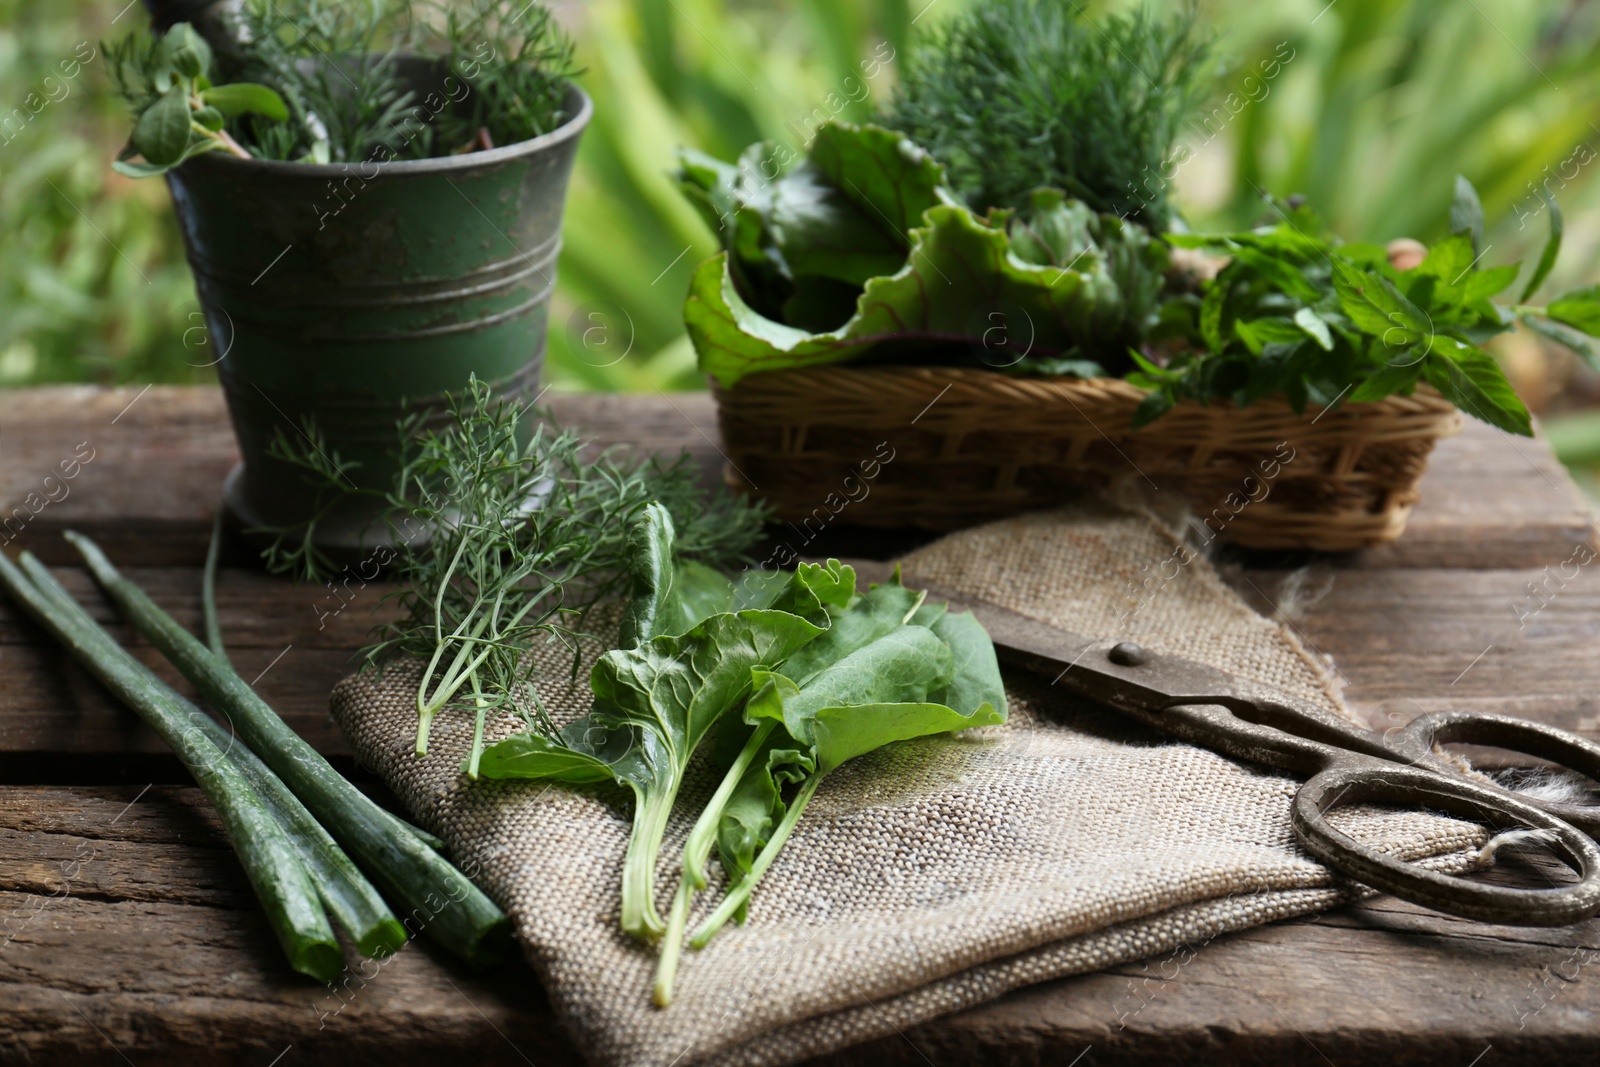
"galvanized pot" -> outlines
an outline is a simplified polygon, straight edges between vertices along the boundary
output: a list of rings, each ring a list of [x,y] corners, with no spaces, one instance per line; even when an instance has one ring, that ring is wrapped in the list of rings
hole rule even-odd
[[[580,135],[593,112],[589,98],[574,85],[568,92],[569,122],[546,136],[491,150],[426,160],[322,165],[242,159],[215,152],[195,157],[167,175],[242,458],[226,482],[224,503],[242,528],[296,528],[321,512],[313,527],[315,544],[339,557],[383,541],[377,498],[350,493],[327,509],[331,497],[298,468],[268,454],[279,434],[303,451],[311,447],[308,425],[320,431],[319,451],[351,467],[346,481],[365,489],[387,489],[395,472],[396,420],[418,410],[432,422],[474,374],[508,399],[533,394],[541,371],[566,189]],[[425,60],[412,59],[406,72],[419,87],[444,74]]]

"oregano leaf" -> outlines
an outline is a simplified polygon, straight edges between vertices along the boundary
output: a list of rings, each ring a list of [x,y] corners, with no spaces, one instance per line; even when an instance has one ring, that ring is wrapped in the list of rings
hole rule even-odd
[[[164,93],[139,117],[133,132],[131,143],[149,164],[156,166],[171,166],[180,161],[188,145],[191,134],[191,114],[186,86],[180,84]]]

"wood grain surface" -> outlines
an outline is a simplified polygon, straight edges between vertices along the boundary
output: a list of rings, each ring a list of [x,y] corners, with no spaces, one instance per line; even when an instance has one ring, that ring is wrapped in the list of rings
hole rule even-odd
[[[0,610],[0,1062],[260,1065],[428,1063],[452,1055],[480,1064],[577,1064],[525,965],[475,975],[417,945],[337,993],[288,974],[208,807],[161,744],[5,603]],[[1549,932],[1461,923],[1382,897],[1368,905],[1216,939],[1193,952],[1022,990],[991,1003],[819,1061],[831,1064],[1147,1064],[1189,1062],[1272,1064],[1593,1064],[1600,1046],[1600,922]],[[1262,612],[1286,619],[1309,646],[1331,658],[1353,706],[1380,728],[1444,707],[1508,711],[1600,737],[1600,567],[1560,568],[1596,537],[1581,500],[1545,446],[1474,425],[1439,447],[1409,533],[1397,544],[1346,557],[1224,552],[1223,575]],[[84,529],[185,625],[198,621],[198,572],[220,484],[236,457],[219,395],[212,389],[47,389],[0,395],[0,518],[25,508],[0,539],[68,565],[60,531]],[[362,641],[384,588],[367,586],[338,614],[328,590],[294,586],[252,570],[240,554],[222,574],[218,608],[239,668],[306,738],[359,777],[327,712],[327,694]],[[604,440],[690,452],[712,472],[720,468],[713,411],[705,395],[552,398],[559,417]],[[921,539],[916,533],[865,533],[837,527],[818,539],[814,552],[883,557]],[[171,679],[152,651],[126,630],[80,569],[63,565],[57,573],[117,635]],[[94,457],[34,515],[24,502],[86,442]]]

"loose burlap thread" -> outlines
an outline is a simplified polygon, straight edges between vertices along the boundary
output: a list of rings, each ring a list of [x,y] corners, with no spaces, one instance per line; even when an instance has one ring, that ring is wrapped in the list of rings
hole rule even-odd
[[[898,1031],[1031,984],[1205,943],[1219,934],[1335,906],[1364,894],[1303,854],[1293,839],[1288,808],[1298,782],[1161,736],[1052,688],[1048,679],[1008,671],[1011,717],[1006,725],[893,745],[848,763],[829,777],[753,898],[747,925],[727,928],[704,952],[685,951],[674,1005],[662,1011],[649,1004],[656,952],[620,932],[618,888],[630,817],[619,790],[466,780],[458,771],[471,742],[471,716],[455,710],[435,721],[427,759],[413,757],[415,671],[399,664],[379,676],[351,676],[334,691],[333,713],[362,760],[375,767],[418,821],[437,833],[506,911],[563,1024],[593,1063],[624,1067],[785,1064]],[[1327,670],[1285,629],[1254,613],[1150,513],[1096,503],[1011,519],[949,536],[905,558],[906,578],[980,596],[1078,633],[1130,639],[1268,683],[1344,715]],[[1355,808],[1336,813],[1341,828],[1387,851],[1444,870],[1466,870],[1485,836],[1479,827],[1436,816]],[[697,765],[669,829],[658,872],[658,899],[664,913],[675,885],[682,840],[715,782]],[[559,718],[588,710],[586,681],[563,682],[571,660],[551,650],[536,653],[548,671],[542,694]],[[717,877],[697,905],[694,924],[713,908],[725,885]],[[488,726],[491,741],[521,728],[509,711]],[[1116,1005],[1106,1005],[1108,1029],[1119,1024]]]

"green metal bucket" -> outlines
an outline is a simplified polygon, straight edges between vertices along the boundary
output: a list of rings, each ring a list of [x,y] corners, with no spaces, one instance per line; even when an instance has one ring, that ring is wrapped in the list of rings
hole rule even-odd
[[[526,142],[464,155],[403,162],[321,165],[241,159],[216,152],[195,157],[167,175],[242,457],[225,484],[224,504],[243,529],[302,527],[329,499],[301,469],[268,454],[279,433],[302,449],[311,447],[303,428],[315,424],[326,456],[351,465],[349,480],[361,488],[388,489],[396,469],[396,420],[414,411],[437,423],[450,396],[461,393],[472,373],[506,399],[529,397],[538,389],[566,190],[580,136],[592,113],[590,98],[574,85],[568,92],[569,122],[549,134]],[[381,505],[371,496],[349,495],[316,521],[313,537],[318,547],[343,557],[384,540],[374,521]],[[425,85],[433,66],[411,59],[413,80]]]

